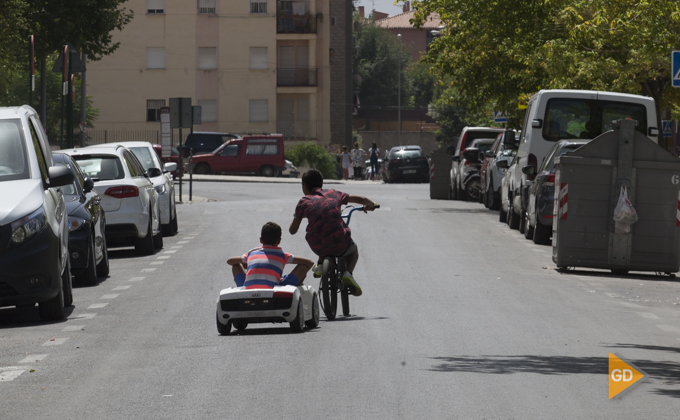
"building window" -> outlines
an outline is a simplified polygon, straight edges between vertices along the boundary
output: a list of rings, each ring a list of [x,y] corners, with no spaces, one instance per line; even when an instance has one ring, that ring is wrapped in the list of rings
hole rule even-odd
[[[198,14],[216,14],[216,0],[198,0]]]
[[[198,68],[206,70],[215,69],[217,68],[217,49],[214,47],[209,47],[205,48],[198,48]]]
[[[165,69],[165,47],[148,47],[147,50],[147,69]]]
[[[268,100],[254,100],[250,100],[249,107],[249,118],[250,122],[268,122]]]
[[[160,108],[165,107],[165,100],[147,100],[147,114],[146,121],[151,122],[160,121]]]
[[[267,47],[250,47],[250,69],[268,69],[268,56],[267,58],[268,52]]]
[[[266,14],[268,13],[267,8],[267,1],[265,0],[250,0],[250,13],[253,14]]]
[[[198,100],[198,105],[201,106],[201,117],[202,122],[217,122],[217,100]]]
[[[147,0],[147,14],[162,14],[164,13],[165,5],[165,0]]]

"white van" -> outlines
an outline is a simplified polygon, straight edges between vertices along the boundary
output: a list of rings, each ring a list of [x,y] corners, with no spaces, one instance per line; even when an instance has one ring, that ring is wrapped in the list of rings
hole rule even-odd
[[[508,171],[514,173],[515,184],[512,191],[508,191],[509,209],[508,213],[509,223],[513,219],[518,220],[521,232],[525,227],[528,193],[535,175],[527,175],[527,167],[533,167],[535,173],[550,149],[560,139],[592,139],[603,133],[611,130],[611,122],[620,119],[632,119],[639,121],[636,130],[646,135],[657,144],[659,131],[656,125],[656,113],[654,100],[649,97],[622,93],[580,90],[542,90],[531,97],[526,112],[516,162]]]

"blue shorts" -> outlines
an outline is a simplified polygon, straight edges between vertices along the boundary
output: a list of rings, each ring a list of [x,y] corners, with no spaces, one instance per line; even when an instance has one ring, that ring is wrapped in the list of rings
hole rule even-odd
[[[300,284],[300,280],[296,276],[291,273],[283,276],[281,280],[280,285],[291,285],[296,286]],[[237,287],[244,286],[246,275],[243,273],[235,275],[234,280]]]

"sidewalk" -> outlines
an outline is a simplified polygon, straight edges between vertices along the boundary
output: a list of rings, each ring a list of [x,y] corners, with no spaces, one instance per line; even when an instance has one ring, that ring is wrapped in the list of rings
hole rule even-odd
[[[193,182],[238,182],[261,183],[276,183],[299,184],[301,183],[301,178],[269,177],[255,176],[233,175],[193,175]],[[364,184],[379,184],[383,181],[360,180],[358,181],[350,180],[330,180],[324,179],[324,185],[331,184],[353,184],[357,183]],[[189,181],[189,177],[187,174],[183,179],[183,186],[188,185]],[[178,178],[174,181],[178,184]]]

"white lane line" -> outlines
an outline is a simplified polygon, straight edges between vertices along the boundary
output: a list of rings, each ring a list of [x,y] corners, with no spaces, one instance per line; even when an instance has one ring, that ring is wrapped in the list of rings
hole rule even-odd
[[[114,299],[121,295],[119,294],[106,294],[99,298],[102,299]]]
[[[43,346],[55,346],[64,344],[69,338],[67,337],[65,338],[57,338],[51,339],[41,345]]]
[[[0,367],[0,382],[7,382],[11,381],[15,379],[26,371],[24,368],[14,367]]]
[[[657,325],[657,327],[665,331],[670,332],[676,332],[680,333],[680,328],[672,325]]]
[[[63,329],[62,332],[71,332],[80,331],[84,330],[84,325],[75,325],[71,326],[68,326]]]
[[[644,318],[657,320],[661,319],[660,317],[653,313],[645,312],[635,312],[639,315]]]
[[[177,246],[173,246],[170,248],[175,249],[180,249],[184,247],[181,245]],[[169,250],[168,252],[170,252]],[[175,250],[174,252],[176,252]]]
[[[165,261],[154,261],[156,262],[152,262],[148,265],[160,265],[164,264]]]
[[[92,319],[98,314],[94,313],[84,313],[82,314],[77,315],[67,318],[70,319],[80,319],[78,320]]]
[[[153,272],[157,270],[157,268],[144,268],[146,269],[142,269],[141,271],[146,273],[151,272]]]
[[[107,303],[96,303],[91,305],[87,308],[88,310],[95,309],[101,309],[107,306],[109,304]]]
[[[624,296],[614,293],[605,293],[605,295],[611,298],[624,298]]]
[[[541,253],[546,253],[547,251],[548,250],[538,249],[533,248],[535,249],[530,249],[534,252]]]
[[[48,355],[49,354],[38,354],[36,355],[30,355],[18,362],[21,363],[32,363],[41,361],[45,359]]]
[[[188,241],[184,240],[186,241],[179,241],[176,243],[181,244],[186,244],[190,242]]]
[[[177,250],[167,250],[169,251],[164,251],[164,254],[173,254],[177,252]]]
[[[643,308],[643,306],[636,304],[628,302],[619,302],[623,305],[632,308]]]
[[[156,259],[159,260],[165,260],[171,258],[171,256],[160,256]]]
[[[194,236],[188,236],[181,239],[185,240],[191,240],[195,238]],[[182,242],[177,242],[180,243]]]
[[[111,290],[114,291],[120,291],[128,289],[133,286],[130,285],[125,285],[121,286],[118,286]]]
[[[141,281],[145,279],[145,277],[132,277],[134,278],[130,278],[129,281]]]

